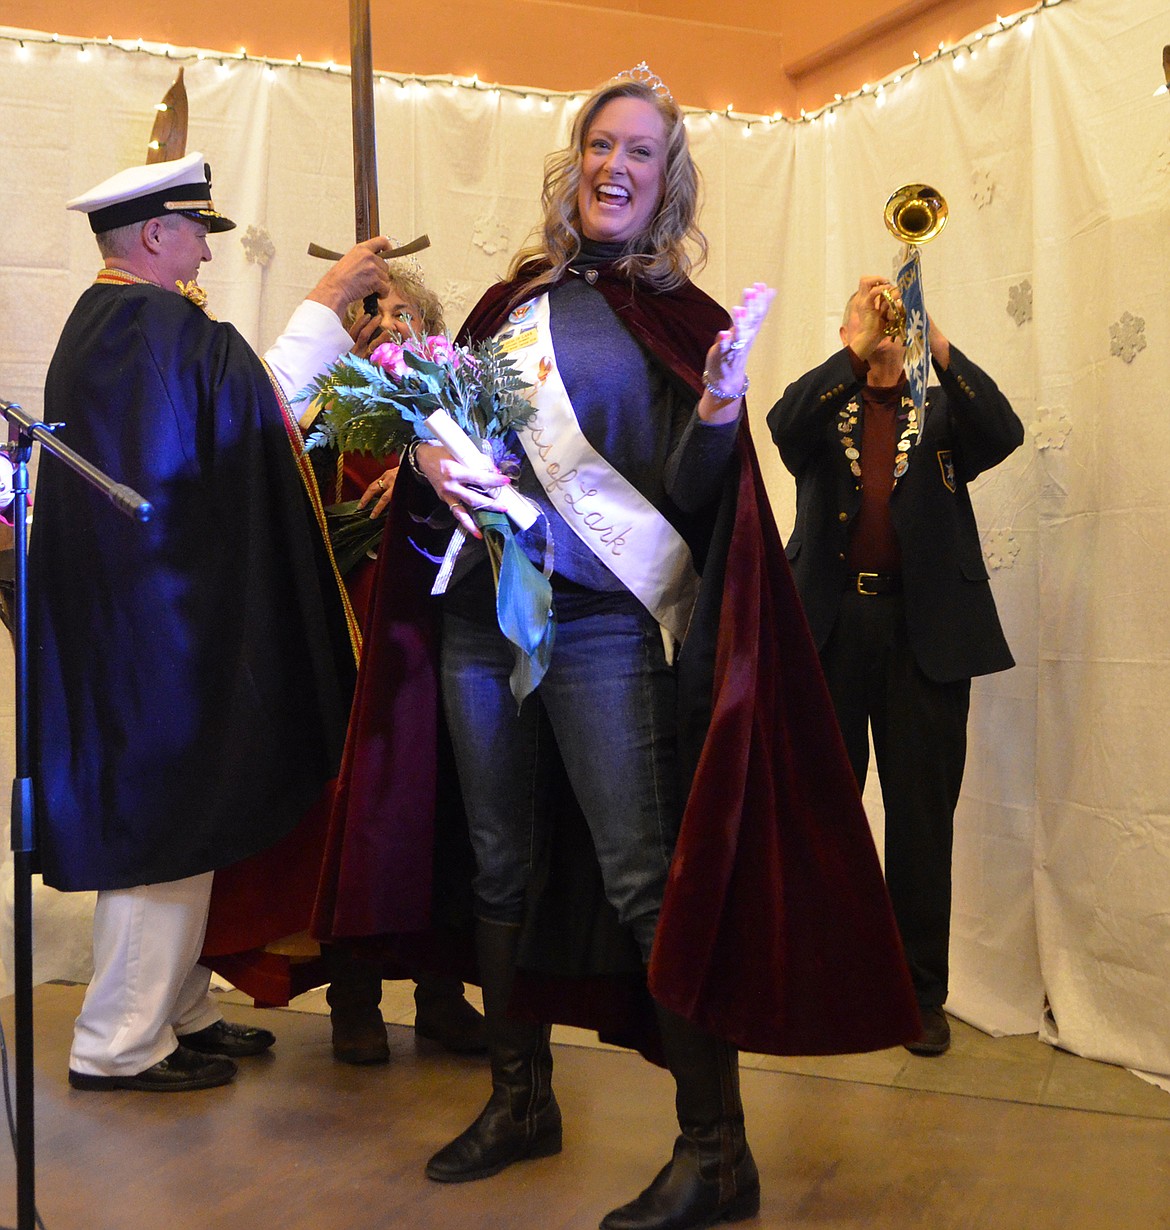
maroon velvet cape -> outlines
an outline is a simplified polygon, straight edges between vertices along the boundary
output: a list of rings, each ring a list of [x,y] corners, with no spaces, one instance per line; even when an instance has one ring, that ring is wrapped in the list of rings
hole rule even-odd
[[[844,1053],[888,1047],[919,1036],[917,1010],[876,852],[766,496],[745,419],[704,547],[699,605],[679,661],[681,756],[693,773],[648,974],[649,991],[666,1006],[747,1051],[780,1054]],[[321,938],[421,944],[461,917],[448,864],[466,856],[466,842],[436,686],[436,600],[428,596],[435,569],[409,542],[420,530],[407,505],[427,511],[428,490],[406,479],[398,484],[378,565],[354,707],[331,822],[313,928]],[[555,852],[535,876],[514,1010],[595,1029],[654,1054],[645,992],[632,943],[620,954],[605,916],[587,838],[570,857]],[[690,282],[670,293],[652,293],[605,267],[595,285],[633,336],[681,383],[700,396],[705,353],[727,314]],[[465,324],[462,337],[477,341],[498,329],[516,300],[519,282],[490,289]],[[572,796],[556,812],[556,829],[571,828]],[[557,952],[573,958],[557,969]]]
[[[276,844],[249,858],[220,869],[215,876],[201,962],[264,1005],[286,1005],[291,998],[329,981],[329,968],[307,936],[314,901],[322,871],[326,838],[337,785],[331,778],[295,829]],[[397,459],[345,453],[340,479],[321,484],[321,500],[325,505],[358,498]],[[361,561],[343,579],[358,623],[364,623],[371,599],[374,561]],[[299,958],[288,955],[293,947],[303,950]]]

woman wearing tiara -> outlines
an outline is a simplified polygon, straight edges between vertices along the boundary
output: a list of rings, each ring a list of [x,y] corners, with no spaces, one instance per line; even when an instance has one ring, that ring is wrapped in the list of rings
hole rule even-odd
[[[759,476],[744,416],[745,363],[774,295],[758,282],[729,315],[687,278],[707,244],[697,227],[698,181],[680,108],[644,65],[594,91],[577,114],[569,147],[548,162],[540,236],[471,312],[462,340],[501,336],[535,393],[538,414],[519,436],[519,488],[545,515],[517,540],[536,563],[551,562],[556,632],[547,674],[518,708],[509,687],[512,651],[499,629],[492,575],[471,511],[498,507],[497,490],[512,480],[467,469],[436,443],[413,450],[420,483],[400,480],[388,544],[405,539],[410,500],[433,519],[437,499],[472,537],[438,610],[439,752],[449,736],[474,859],[475,944],[489,1038],[493,1092],[478,1119],[430,1159],[426,1174],[437,1182],[471,1181],[561,1149],[561,1112],[552,1089],[549,1020],[592,1026],[664,1063],[675,1079],[679,1132],[671,1159],[642,1194],[603,1219],[604,1230],[680,1230],[753,1216],[760,1204],[758,1172],[745,1138],[736,1048],[794,1054],[874,1049],[915,1036],[917,1019],[879,868]],[[347,771],[368,804],[351,799],[341,849],[375,824],[373,782],[409,784],[413,812],[380,809],[398,850],[434,777],[419,771],[422,678],[431,644],[418,600],[405,595],[412,552],[389,545],[378,560],[383,582],[371,622]],[[341,872],[338,911],[351,895],[396,899],[366,857]],[[401,908],[385,908],[385,930],[411,930]],[[410,871],[387,861],[381,871],[405,885]],[[450,799],[435,811],[435,833],[446,832]],[[409,757],[393,749],[409,730]]]

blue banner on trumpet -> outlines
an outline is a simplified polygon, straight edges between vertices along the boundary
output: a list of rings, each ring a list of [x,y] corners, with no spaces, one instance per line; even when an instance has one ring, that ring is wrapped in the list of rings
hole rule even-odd
[[[906,244],[899,258],[894,280],[900,294],[905,317],[905,347],[904,367],[912,399],[921,417],[925,406],[927,386],[930,372],[930,357],[927,316],[924,301],[919,251],[916,246]]]

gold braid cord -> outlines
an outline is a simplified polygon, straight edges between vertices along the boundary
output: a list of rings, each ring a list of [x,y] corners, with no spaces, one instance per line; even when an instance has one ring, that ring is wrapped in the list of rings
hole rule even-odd
[[[264,364],[280,407],[284,424],[302,482],[310,501],[324,544],[342,604],[355,663],[359,660],[362,642],[361,630],[335,559],[327,528],[325,511],[319,488],[305,448],[303,435],[282,388],[266,365]]]

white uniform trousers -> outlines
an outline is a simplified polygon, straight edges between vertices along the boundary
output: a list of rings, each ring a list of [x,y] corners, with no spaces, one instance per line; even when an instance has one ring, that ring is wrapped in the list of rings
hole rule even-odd
[[[119,890],[98,891],[94,920],[94,974],[75,1025],[69,1068],[84,1075],[137,1075],[169,1055],[177,1046],[176,1035],[192,1033],[215,1023],[222,1015],[209,997],[210,970],[198,964],[206,929],[213,874],[209,872],[180,880]]]

